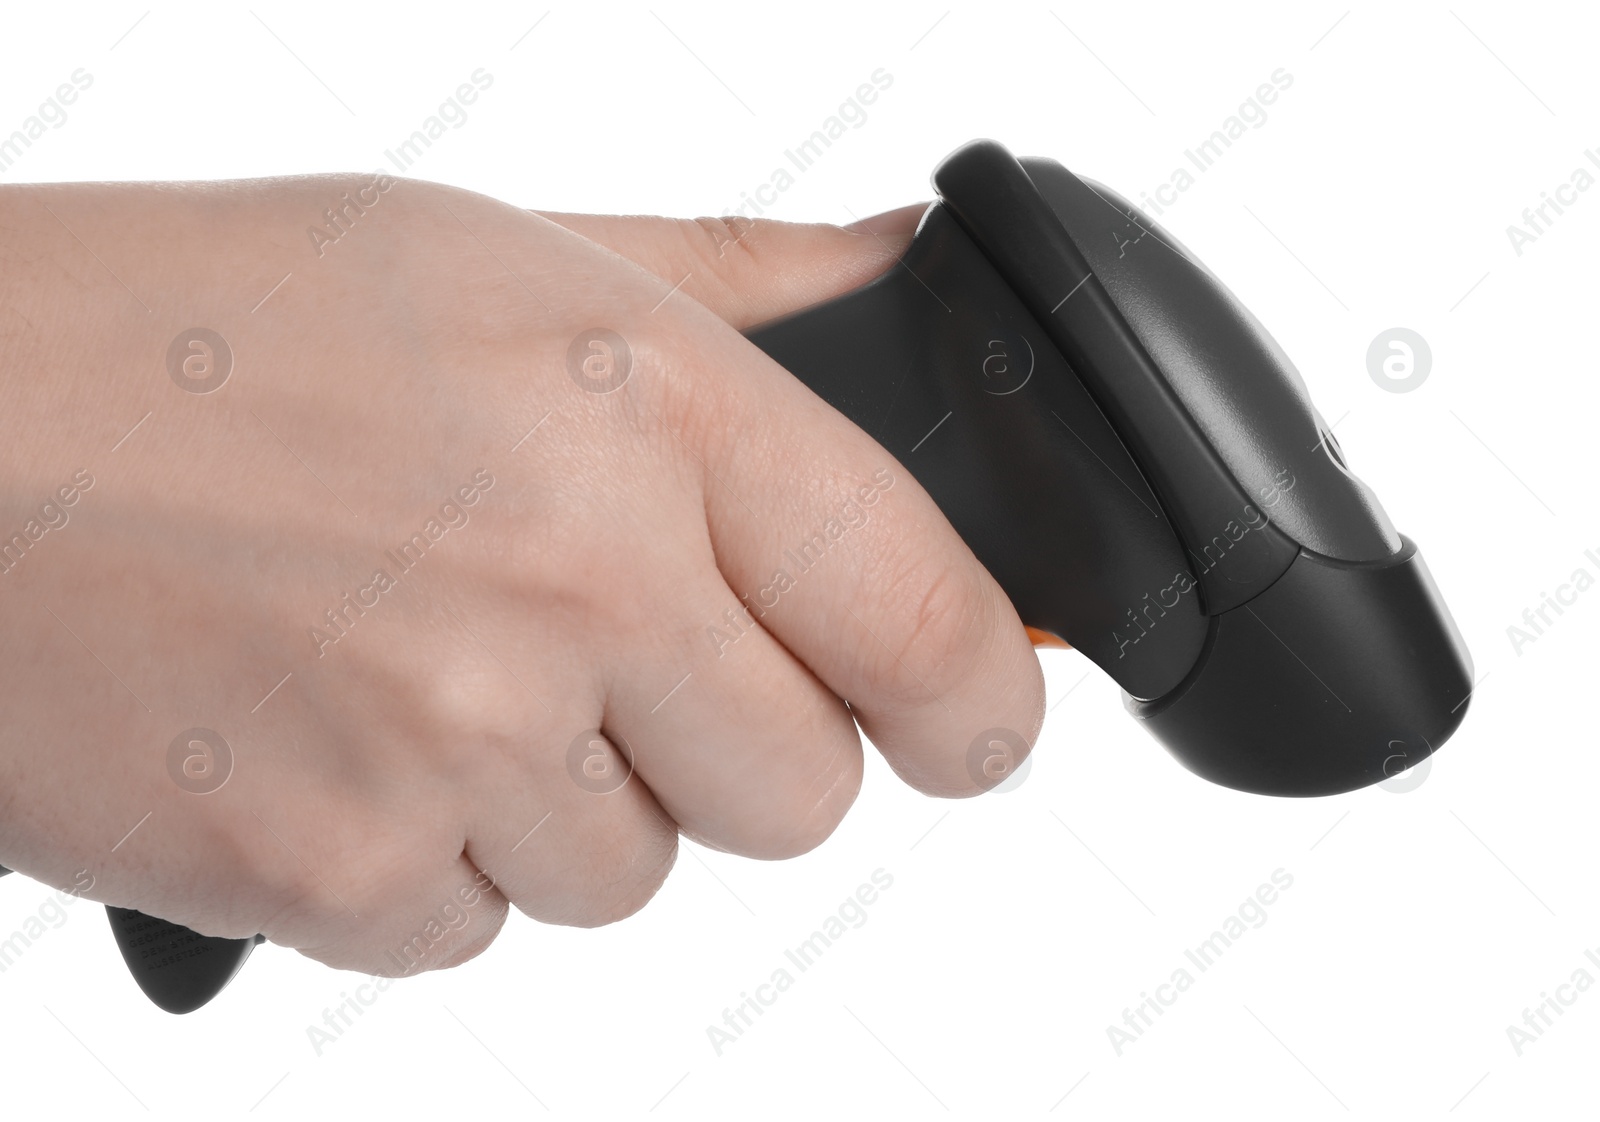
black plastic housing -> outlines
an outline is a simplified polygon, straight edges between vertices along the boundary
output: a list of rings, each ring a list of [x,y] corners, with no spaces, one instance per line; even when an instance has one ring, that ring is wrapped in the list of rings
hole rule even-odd
[[[129,909],[107,906],[107,912],[115,938],[130,973],[145,995],[158,1007],[169,1013],[185,1014],[204,1006],[234,978],[256,945],[265,940],[262,936],[239,939],[203,936],[183,926]]]
[[[1338,562],[1302,550],[1283,577],[1247,604],[1213,617],[1201,657],[1185,681],[1158,701],[1125,700],[1127,708],[1189,769],[1221,785],[1261,794],[1322,796],[1381,781],[1419,763],[1454,732],[1465,713],[1473,672],[1463,643],[1414,544],[1406,538],[1399,558],[1375,563]]]

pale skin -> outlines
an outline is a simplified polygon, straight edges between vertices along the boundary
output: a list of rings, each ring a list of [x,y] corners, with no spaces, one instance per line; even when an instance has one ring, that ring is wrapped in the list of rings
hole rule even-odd
[[[0,864],[60,888],[141,910],[216,936],[265,936],[335,967],[393,975],[391,951],[472,886],[493,883],[417,967],[455,966],[487,947],[513,905],[539,921],[590,926],[620,920],[648,902],[674,863],[678,836],[761,860],[801,855],[828,838],[858,793],[864,768],[857,721],[902,780],[935,797],[977,794],[967,750],[980,731],[1006,727],[1033,744],[1045,714],[1040,666],[1014,608],[905,468],[738,332],[849,289],[892,267],[923,207],[891,212],[858,228],[534,213],[458,189],[400,179],[320,257],[305,230],[369,174],[214,183],[5,186],[0,202],[0,536],[53,521],[0,571]],[[868,514],[757,618],[742,606],[864,487],[875,489]],[[618,333],[632,349],[632,373],[618,390],[597,394],[569,373],[568,345],[593,326]],[[168,374],[168,345],[195,325],[216,331],[234,355],[222,387],[196,394]],[[225,783],[206,794],[185,788],[169,767],[169,745],[189,728],[215,730],[233,755]],[[595,774],[627,774],[617,741],[631,747],[633,777],[603,794],[569,768],[570,745],[594,729]],[[463,517],[404,572],[389,557],[455,498]],[[712,641],[732,610],[748,625],[730,645]],[[379,568],[394,585],[368,592]]]

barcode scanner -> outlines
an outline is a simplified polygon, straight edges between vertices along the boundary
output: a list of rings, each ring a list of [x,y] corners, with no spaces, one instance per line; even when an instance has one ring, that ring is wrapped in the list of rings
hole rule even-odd
[[[1018,160],[996,142],[979,140],[956,151],[933,174],[937,195],[898,266],[860,289],[750,332],[759,346],[876,439],[916,477],[1009,596],[1025,624],[1073,645],[1121,686],[1128,711],[1187,768],[1210,781],[1252,793],[1293,796],[1330,795],[1378,782],[1432,754],[1462,721],[1473,681],[1470,655],[1414,543],[1395,530],[1371,489],[1354,474],[1291,361],[1256,319],[1188,249],[1121,196],[1046,159]]]
[[[1128,712],[1192,773],[1235,790],[1277,796],[1326,796],[1376,783],[1429,757],[1459,726],[1474,684],[1471,657],[1414,542],[1396,531],[1371,489],[1352,472],[1290,359],[1243,305],[1187,248],[1121,196],[1047,159],[1018,159],[992,140],[961,147],[934,171],[936,195],[899,264],[862,288],[749,331],[748,338],[875,439],[912,473],[1008,595],[1037,642],[1063,641],[1084,654],[1121,687]],[[127,909],[109,908],[114,934],[138,985],[164,1010],[187,1013],[221,991],[260,939],[213,939]]]

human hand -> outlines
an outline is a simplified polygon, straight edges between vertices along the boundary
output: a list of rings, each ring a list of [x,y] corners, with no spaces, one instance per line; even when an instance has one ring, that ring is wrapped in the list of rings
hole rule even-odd
[[[901,212],[878,234],[784,225],[538,215],[433,183],[325,176],[235,183],[13,186],[0,191],[0,536],[0,670],[8,721],[0,752],[0,865],[223,937],[266,936],[334,966],[384,975],[457,964],[488,946],[512,904],[543,922],[595,925],[630,915],[660,887],[683,835],[737,854],[772,859],[807,852],[830,834],[858,792],[863,761],[852,715],[906,781],[933,795],[976,794],[966,749],[980,730],[1006,726],[1032,743],[1043,720],[1043,681],[1021,623],[1004,595],[902,466],[737,332],[858,285],[888,266],[911,233]]]

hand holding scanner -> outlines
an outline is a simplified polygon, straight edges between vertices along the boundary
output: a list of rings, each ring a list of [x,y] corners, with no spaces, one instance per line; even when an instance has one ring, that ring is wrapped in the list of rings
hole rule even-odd
[[[1416,545],[1393,527],[1371,489],[1352,473],[1293,364],[1262,326],[1187,248],[1121,196],[1046,159],[1017,159],[994,141],[975,141],[946,158],[932,177],[937,193],[900,263],[860,289],[748,332],[750,339],[881,444],[912,473],[1005,591],[1030,630],[1074,646],[1121,686],[1128,711],[1184,766],[1207,780],[1244,791],[1279,796],[1333,795],[1380,781],[1432,754],[1461,723],[1473,683],[1471,659]],[[112,930],[136,981],[159,1007],[179,1014],[203,1006],[232,979],[259,939],[214,939],[133,911],[111,907]]]

